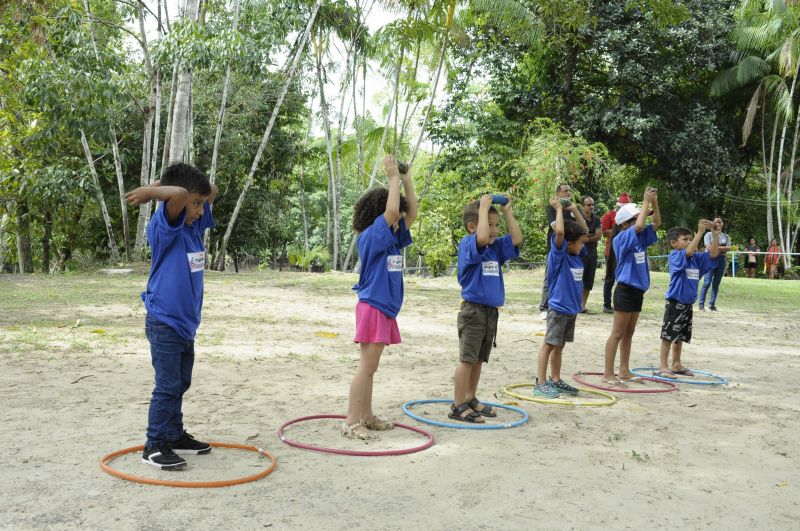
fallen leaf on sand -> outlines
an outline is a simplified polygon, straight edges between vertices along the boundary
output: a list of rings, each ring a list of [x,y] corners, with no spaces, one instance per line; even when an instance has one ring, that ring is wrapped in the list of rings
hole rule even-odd
[[[318,332],[315,332],[315,336],[319,337],[328,338],[335,338],[339,336],[339,334],[335,332],[320,331],[316,331]]]

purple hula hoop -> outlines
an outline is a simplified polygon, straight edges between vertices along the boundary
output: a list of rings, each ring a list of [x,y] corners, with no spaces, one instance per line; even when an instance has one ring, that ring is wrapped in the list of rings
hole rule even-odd
[[[421,445],[405,449],[378,451],[360,451],[341,449],[323,447],[299,442],[286,438],[284,434],[284,429],[293,424],[309,420],[322,419],[346,419],[346,415],[324,414],[318,415],[309,415],[290,420],[286,422],[278,428],[277,434],[283,443],[298,448],[325,453],[355,456],[390,456],[403,455],[418,452],[426,449],[434,444],[434,438],[432,434],[419,428],[399,423],[395,423],[395,427],[406,429],[424,435],[428,440]]]
[[[644,376],[640,377],[643,380],[651,381],[669,386],[665,388],[655,389],[633,389],[603,386],[591,383],[580,378],[583,375],[598,375],[602,377],[603,373],[597,372],[579,372],[572,375],[574,380],[583,385],[602,390],[621,393],[636,393],[645,394],[664,393],[677,391],[678,387],[675,383],[668,382]]]

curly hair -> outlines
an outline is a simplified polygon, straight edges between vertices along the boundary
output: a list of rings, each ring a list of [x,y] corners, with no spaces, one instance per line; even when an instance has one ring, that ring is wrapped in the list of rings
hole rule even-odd
[[[376,218],[385,212],[389,194],[389,190],[383,187],[371,189],[359,198],[354,208],[353,217],[353,227],[354,231],[360,233],[373,224]],[[408,206],[406,199],[401,195],[399,209],[401,213],[407,212]]]
[[[465,230],[469,230],[467,225],[470,223],[477,225],[479,217],[480,204],[480,200],[469,202],[464,208],[462,214],[462,220]],[[487,212],[499,215],[497,209],[492,205]]]

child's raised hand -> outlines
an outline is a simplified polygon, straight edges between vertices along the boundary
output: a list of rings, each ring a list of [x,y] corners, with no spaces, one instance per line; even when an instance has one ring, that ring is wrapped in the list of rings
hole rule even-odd
[[[550,199],[550,206],[551,206],[557,211],[561,209],[562,209],[562,204],[559,197],[555,196]]]
[[[507,202],[503,205],[501,206],[501,210],[506,214],[510,212],[512,208],[513,198],[506,194],[502,194],[507,198]]]
[[[387,154],[384,159],[384,167],[386,175],[390,178],[394,178],[399,177],[399,171],[397,165],[397,161],[393,154]]]
[[[698,221],[698,232],[704,232],[709,229],[713,228],[713,222],[703,218]]]
[[[644,196],[644,201],[645,203],[649,203],[657,201],[657,188],[647,187]]]
[[[139,187],[125,194],[125,200],[129,203],[134,206],[143,204],[147,202],[151,199],[148,189],[148,187]]]
[[[484,194],[480,199],[480,208],[488,210],[488,209],[492,204],[492,195],[490,194]]]

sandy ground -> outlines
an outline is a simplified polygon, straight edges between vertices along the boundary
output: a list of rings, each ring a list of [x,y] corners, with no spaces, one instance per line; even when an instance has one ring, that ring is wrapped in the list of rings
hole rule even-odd
[[[512,429],[476,431],[429,427],[402,415],[405,400],[449,397],[457,352],[455,324],[459,295],[454,278],[406,280],[406,303],[399,319],[404,344],[386,351],[375,381],[375,406],[381,415],[431,430],[437,443],[427,451],[398,457],[350,457],[310,452],[283,445],[274,432],[283,421],[307,414],[344,412],[348,385],[358,357],[352,341],[354,295],[348,291],[353,275],[256,274],[207,276],[204,321],[198,334],[193,389],[185,396],[186,427],[200,438],[253,444],[270,450],[278,459],[277,471],[259,482],[221,489],[178,489],[129,483],[102,473],[97,460],[110,451],[142,443],[152,377],[139,294],[147,275],[139,270],[124,279],[91,275],[57,278],[0,276],[0,414],[4,444],[0,457],[0,529],[583,529],[797,529],[800,516],[800,403],[795,391],[800,372],[796,309],[776,318],[740,307],[697,316],[694,342],[684,350],[687,365],[727,376],[730,386],[682,386],[676,394],[622,395],[612,407],[561,407],[505,398],[499,390],[510,383],[531,381],[544,325],[534,315],[541,274],[517,271],[507,277],[508,303],[501,314],[498,345],[482,379],[483,399],[518,402],[531,415],[528,424]],[[216,449],[208,456],[189,457],[189,470],[164,474],[140,464],[138,454],[113,461],[116,468],[136,474],[185,480],[212,480],[252,474],[266,464],[253,453]],[[600,370],[610,315],[580,316],[575,343],[565,348],[564,373]],[[305,442],[359,449],[365,445],[340,438],[336,421],[314,421],[288,428],[287,435]],[[643,314],[634,341],[634,361],[640,366],[657,362],[659,316]],[[398,428],[368,449],[398,448],[422,443],[420,436]],[[421,406],[418,411],[445,420],[445,405]],[[589,303],[599,309],[601,293],[595,289]],[[647,294],[654,306],[664,290]]]

